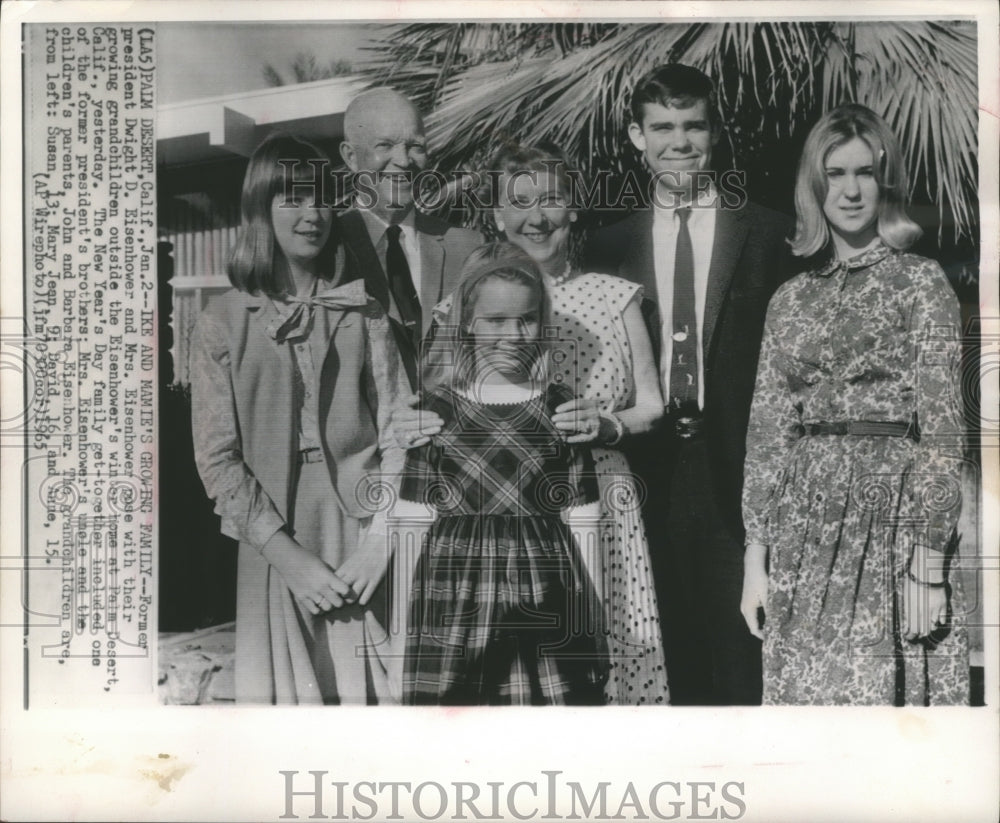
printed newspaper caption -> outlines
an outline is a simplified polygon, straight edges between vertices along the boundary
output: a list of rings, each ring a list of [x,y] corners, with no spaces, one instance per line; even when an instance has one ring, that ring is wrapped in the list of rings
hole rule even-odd
[[[28,703],[119,693],[151,693],[155,685],[150,651],[155,642],[156,461],[155,428],[157,358],[155,148],[155,31],[148,25],[31,25],[25,27],[25,334],[26,374],[31,373],[24,432],[24,601]]]

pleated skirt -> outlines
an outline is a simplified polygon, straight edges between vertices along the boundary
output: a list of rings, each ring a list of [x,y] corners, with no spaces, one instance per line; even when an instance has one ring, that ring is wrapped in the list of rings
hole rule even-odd
[[[403,701],[410,704],[479,705],[573,705],[602,703],[607,657],[601,613],[590,578],[568,528],[558,518],[537,516],[465,515],[439,518],[431,527],[418,561],[413,581],[403,677]]]
[[[769,582],[763,650],[764,704],[781,705],[937,705],[969,702],[969,666],[965,600],[958,580],[953,576],[950,620],[929,640],[911,643],[905,639],[903,593],[912,550],[935,507],[960,505],[960,496],[934,501],[922,500],[915,460],[918,446],[903,438],[824,436],[803,438],[796,443],[773,500],[769,520],[770,539]]]
[[[392,702],[384,658],[387,644],[384,583],[365,607],[350,604],[316,617],[300,607],[280,576],[255,548],[241,544],[239,552],[236,631],[235,686],[237,703],[318,704],[371,704]],[[295,540],[336,569],[363,539],[369,522],[347,516],[339,509],[325,462],[302,464],[299,469],[291,527]]]

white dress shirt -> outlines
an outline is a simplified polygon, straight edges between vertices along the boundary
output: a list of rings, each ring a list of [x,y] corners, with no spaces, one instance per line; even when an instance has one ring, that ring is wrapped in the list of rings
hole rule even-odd
[[[662,328],[661,382],[665,403],[669,403],[670,372],[672,360],[673,303],[674,287],[673,278],[677,239],[680,222],[675,208],[654,207],[652,233],[654,266]],[[688,224],[692,245],[694,268],[695,304],[697,327],[697,366],[699,378],[698,404],[701,409],[704,405],[703,329],[708,278],[711,263],[716,219],[716,197],[714,189],[701,194],[692,209]]]
[[[401,246],[409,267],[410,273],[417,296],[421,296],[421,260],[419,240],[415,226],[415,212],[411,208],[406,217],[398,224],[401,229]],[[388,243],[386,231],[390,225],[371,210],[359,208],[377,257],[387,275],[386,259]],[[390,289],[390,307],[389,314],[397,320],[401,319]],[[422,312],[426,308],[421,306]]]

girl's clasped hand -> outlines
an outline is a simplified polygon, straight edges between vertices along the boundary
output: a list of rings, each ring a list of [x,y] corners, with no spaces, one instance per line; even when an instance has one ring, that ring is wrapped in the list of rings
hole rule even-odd
[[[314,615],[318,615],[340,607],[357,599],[349,583],[316,555],[303,548],[283,531],[278,531],[262,549],[264,556],[278,572],[303,609]]]

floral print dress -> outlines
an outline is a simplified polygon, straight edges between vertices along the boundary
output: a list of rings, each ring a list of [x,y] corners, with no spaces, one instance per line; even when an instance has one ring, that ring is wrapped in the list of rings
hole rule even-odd
[[[959,476],[962,440],[957,299],[938,264],[929,260],[879,245],[847,261],[837,261],[794,278],[777,291],[769,307],[748,434],[743,508],[748,543],[764,543],[769,547],[769,578],[763,652],[765,704],[921,705],[967,703],[969,687],[968,652],[962,593],[952,576],[949,622],[926,641],[911,643],[904,638],[902,593],[915,541],[928,544],[933,558],[949,557],[961,503]],[[809,433],[811,423],[904,422],[912,425],[910,436]]]

